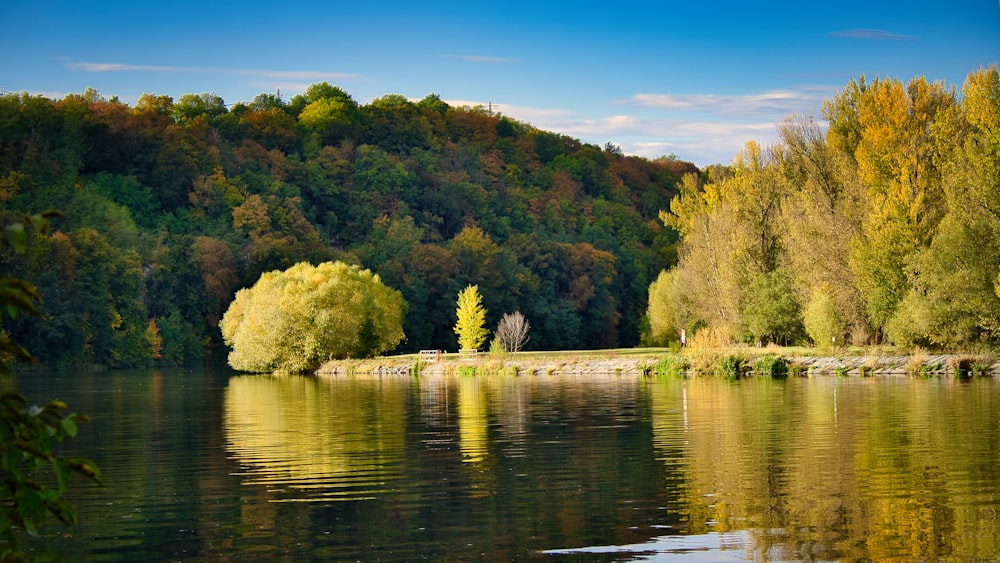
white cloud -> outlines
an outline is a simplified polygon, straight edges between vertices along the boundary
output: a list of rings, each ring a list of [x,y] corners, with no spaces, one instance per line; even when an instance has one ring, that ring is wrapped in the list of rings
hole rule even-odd
[[[811,86],[793,90],[778,90],[760,93],[737,95],[691,94],[684,95],[639,93],[628,99],[615,102],[619,105],[655,110],[694,112],[715,115],[751,117],[772,114],[786,115],[808,111],[822,102],[823,96],[833,92],[833,88]]]
[[[670,110],[658,115],[622,113],[603,117],[582,116],[566,109],[538,108],[493,102],[500,113],[539,128],[571,136],[601,146],[610,141],[620,146],[625,153],[651,158],[672,154],[701,166],[717,163],[730,163],[747,141],[754,140],[765,146],[777,141],[777,124],[785,117],[785,113],[761,116],[754,119],[738,118],[731,115],[705,115],[677,110]],[[485,102],[457,100],[446,100],[451,106],[487,106]]]
[[[492,107],[495,112],[532,125],[544,129],[542,122],[549,122],[563,118],[572,118],[572,112],[564,109],[539,108],[535,107],[511,105],[488,100],[483,101],[452,99],[446,99],[446,103],[454,107]]]
[[[890,41],[899,41],[916,39],[909,35],[898,34],[882,30],[874,29],[856,28],[829,32],[824,35],[828,37],[854,39]]]

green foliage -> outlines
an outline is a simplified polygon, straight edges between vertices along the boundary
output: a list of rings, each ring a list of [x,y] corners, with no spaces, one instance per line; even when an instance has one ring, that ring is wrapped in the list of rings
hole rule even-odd
[[[321,82],[287,103],[269,93],[231,107],[212,94],[145,96],[133,107],[89,93],[58,100],[16,94],[0,98],[0,206],[18,214],[53,207],[75,209],[60,231],[48,237],[10,236],[25,243],[25,255],[0,252],[4,272],[44,288],[43,326],[13,319],[4,326],[44,362],[113,365],[199,361],[223,349],[217,325],[236,288],[251,285],[264,272],[335,259],[369,268],[402,290],[409,305],[403,351],[456,346],[452,305],[458,289],[478,283],[487,311],[521,311],[532,320],[532,348],[591,348],[664,343],[676,337],[666,327],[709,330],[781,341],[798,339],[806,312],[793,313],[795,298],[806,304],[816,286],[824,288],[839,314],[843,337],[859,344],[881,338],[933,347],[993,346],[1000,343],[1000,299],[992,289],[1000,268],[1000,234],[997,70],[993,67],[970,73],[959,97],[953,89],[923,80],[855,79],[824,105],[823,120],[793,117],[780,126],[781,142],[768,147],[749,142],[730,164],[700,170],[675,158],[647,160],[550,133],[479,108],[452,108],[434,94],[416,103],[392,93],[361,106],[339,87]],[[174,316],[175,331],[161,331],[163,352],[176,344],[183,350],[154,359],[151,347],[135,349],[153,318],[159,322]],[[671,272],[670,293],[652,283],[664,269]],[[193,238],[215,242],[191,253]]]
[[[772,353],[754,358],[751,370],[755,375],[775,379],[784,379],[788,377],[789,373],[789,361],[785,358]]]
[[[803,332],[801,308],[794,290],[791,272],[785,269],[776,269],[756,277],[751,281],[747,294],[746,302],[743,307],[743,317],[747,329],[759,343],[776,342],[785,344],[796,341]]]
[[[55,444],[77,435],[78,423],[87,421],[87,417],[69,412],[66,404],[55,399],[40,407],[30,403],[26,397],[15,391],[0,393],[0,503],[3,507],[0,522],[0,556],[4,561],[26,559],[18,536],[22,532],[37,536],[45,519],[51,515],[68,527],[77,522],[76,509],[64,497],[74,472],[98,482],[102,480],[100,470],[89,460],[56,455]],[[36,304],[42,297],[34,286],[22,279],[3,277],[0,281],[0,320],[5,312],[11,319],[22,313],[37,314]],[[34,231],[45,233],[48,228],[48,219],[58,214],[50,212],[27,217],[21,223],[12,223],[5,228],[5,235],[15,252],[24,253],[27,249],[27,223],[32,225]],[[12,341],[0,322],[0,379],[6,379],[10,374],[9,364],[10,360],[35,361],[26,349]],[[46,484],[44,477],[50,473],[56,484]]]
[[[990,361],[982,359],[979,359],[972,361],[969,367],[969,372],[972,377],[984,377],[990,375],[990,370],[992,369],[992,365]]]
[[[717,358],[715,368],[715,374],[723,378],[733,380],[740,379],[744,374],[746,367],[746,358],[738,354],[725,354]]]
[[[539,348],[587,348],[636,344],[650,280],[675,260],[676,233],[653,222],[675,192],[676,170],[696,171],[693,165],[676,161],[653,161],[614,153],[476,108],[452,108],[432,94],[417,104],[392,93],[360,106],[343,89],[321,82],[287,102],[270,93],[230,107],[214,94],[185,95],[176,102],[168,96],[144,95],[133,108],[89,93],[56,100],[19,95],[0,98],[0,201],[4,210],[24,212],[53,206],[75,210],[51,237],[26,238],[28,256],[0,255],[5,271],[34,283],[50,296],[38,310],[49,322],[41,327],[15,320],[4,326],[49,363],[117,366],[205,361],[224,349],[217,326],[236,288],[250,286],[265,272],[288,268],[299,262],[341,261],[363,265],[403,290],[409,304],[402,351],[456,346],[451,305],[459,288],[478,283],[487,311],[522,311],[533,323],[531,346]],[[160,331],[161,349],[128,348],[145,337],[151,318]],[[122,283],[108,278],[127,273]]]
[[[920,367],[919,372],[920,376],[925,377],[929,377],[938,374],[942,371],[944,366],[938,362],[933,363],[926,363]]]
[[[660,377],[681,378],[685,377],[688,371],[691,367],[690,362],[682,356],[672,355],[668,355],[660,358],[655,367],[655,374]]]
[[[458,293],[456,314],[457,318],[454,330],[458,338],[460,350],[477,350],[485,341],[490,332],[486,328],[486,311],[482,304],[482,297],[479,293],[477,285],[470,285]]]
[[[490,343],[489,351],[489,355],[501,358],[509,354],[507,349],[499,338],[494,338]]]
[[[827,349],[842,341],[844,329],[839,312],[834,301],[828,292],[821,288],[813,289],[812,296],[805,309],[803,319],[805,331],[819,349]]]
[[[314,265],[300,263],[287,270],[264,273],[253,287],[239,291],[220,323],[225,343],[230,346],[229,363],[235,369],[252,372],[311,372],[327,360],[366,357],[392,349],[403,339],[402,324],[405,306],[400,293],[383,285],[379,277],[366,270],[339,262]]]
[[[644,337],[643,344],[652,347],[667,346],[673,341],[678,341],[680,337],[680,330],[690,328],[684,314],[685,304],[684,288],[679,269],[661,271],[655,281],[649,285],[648,294],[647,317],[649,325],[649,332]]]

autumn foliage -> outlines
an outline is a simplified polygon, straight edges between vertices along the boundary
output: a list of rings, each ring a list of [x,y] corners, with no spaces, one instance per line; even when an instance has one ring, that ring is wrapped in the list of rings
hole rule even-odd
[[[722,330],[745,342],[805,342],[809,336],[817,345],[879,343],[951,349],[975,348],[1000,344],[1000,156],[1000,81],[996,66],[970,73],[960,93],[945,85],[916,78],[907,82],[883,78],[854,80],[824,104],[825,132],[811,116],[791,116],[779,128],[781,142],[767,148],[749,142],[731,165],[686,177],[663,220],[682,234],[678,265],[649,291],[650,341],[661,340],[681,330]]]
[[[400,293],[383,285],[379,277],[367,270],[337,262],[314,266],[302,262],[286,270],[265,273],[252,287],[239,291],[225,314],[220,325],[225,343],[230,346],[229,363],[234,369],[250,372],[268,372],[279,371],[299,373],[315,371],[323,362],[335,359],[368,357],[394,348],[403,338],[402,323],[405,307]]]

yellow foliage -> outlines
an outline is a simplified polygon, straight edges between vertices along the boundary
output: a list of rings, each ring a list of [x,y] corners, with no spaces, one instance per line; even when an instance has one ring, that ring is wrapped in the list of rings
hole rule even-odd
[[[482,305],[482,298],[478,291],[478,285],[469,285],[458,294],[457,320],[454,330],[458,338],[460,349],[465,350],[477,350],[484,343],[489,332],[485,327],[486,310]]]
[[[405,306],[400,293],[383,285],[379,277],[356,266],[327,262],[315,267],[307,263],[299,263],[287,270],[264,273],[252,288],[240,290],[220,324],[224,340],[232,349],[228,360],[234,369],[252,372],[288,371],[293,372],[310,372],[327,360],[367,356],[391,350],[403,339],[402,322]]]

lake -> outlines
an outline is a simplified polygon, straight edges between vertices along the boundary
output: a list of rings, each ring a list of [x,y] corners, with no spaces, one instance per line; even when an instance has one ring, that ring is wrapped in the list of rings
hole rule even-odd
[[[62,453],[82,453],[100,464],[108,484],[100,488],[75,478],[71,494],[79,509],[81,524],[68,530],[51,520],[42,543],[74,561],[180,560],[735,561],[995,558],[1000,552],[1000,382],[993,379],[817,378],[786,380],[660,379],[634,376],[426,377],[415,378],[255,376],[208,370],[149,370],[97,373],[20,375],[16,387],[34,400],[59,398],[93,419]]]

